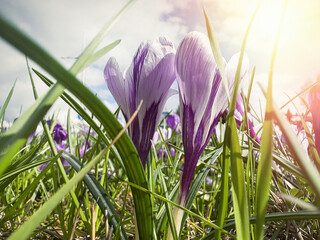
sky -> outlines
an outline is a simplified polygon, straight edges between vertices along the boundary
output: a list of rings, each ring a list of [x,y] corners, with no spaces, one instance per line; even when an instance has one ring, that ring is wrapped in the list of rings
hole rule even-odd
[[[132,6],[114,26],[99,47],[105,46],[115,40],[121,39],[121,43],[115,48],[80,74],[77,77],[106,104],[109,109],[113,111],[118,108],[104,81],[103,70],[108,59],[112,56],[116,58],[123,71],[129,65],[140,43],[146,40],[152,40],[160,36],[164,36],[173,42],[176,48],[187,33],[191,31],[198,31],[206,33],[205,23],[202,8],[204,6],[210,19],[218,39],[222,54],[227,61],[236,53],[240,51],[243,38],[250,20],[258,4],[258,0],[137,0]],[[10,21],[37,42],[68,69],[99,30],[126,4],[126,0],[94,0],[90,1],[74,0],[63,1],[59,0],[0,0],[0,14]],[[274,98],[279,106],[283,104],[296,93],[315,82],[320,73],[320,0],[289,0],[284,23],[284,28],[280,38],[273,75],[273,86]],[[267,85],[271,56],[281,13],[284,5],[284,0],[265,0],[262,4],[250,31],[246,48],[246,52],[249,56],[251,70],[256,67],[251,103],[255,107],[259,108],[265,104],[261,91],[257,86],[257,82]],[[6,112],[6,120],[11,121],[29,108],[34,101],[31,85],[24,56],[0,38],[0,106],[2,106],[15,80],[17,81],[13,95]],[[64,121],[68,107],[61,99],[53,107],[48,115],[59,112],[59,120]],[[169,99],[165,107],[165,111],[176,110],[178,106],[178,94]],[[34,76],[39,95],[44,94],[48,89],[41,81]],[[30,60],[30,66],[44,72],[41,68]],[[249,85],[247,81],[244,90]],[[177,83],[172,86],[177,89]],[[77,115],[73,113],[73,119]]]

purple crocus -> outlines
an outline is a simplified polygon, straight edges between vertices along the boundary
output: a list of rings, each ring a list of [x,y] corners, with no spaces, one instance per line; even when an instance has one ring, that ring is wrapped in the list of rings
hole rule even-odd
[[[179,115],[175,114],[171,114],[167,117],[166,122],[169,128],[174,129],[176,129],[179,123],[180,123],[180,119]]]
[[[67,138],[68,134],[66,130],[64,129],[63,128],[61,124],[57,123],[54,127],[53,132],[53,137],[55,145],[57,152],[63,151],[68,152],[70,152],[69,147],[66,147],[65,141]],[[60,158],[63,165],[64,166],[69,166],[69,163],[62,157]],[[41,171],[50,163],[44,163],[39,167],[39,171]],[[51,125],[51,121],[50,120],[46,122],[49,126]]]
[[[243,119],[244,111],[244,105],[243,100],[240,94],[238,94],[237,98],[236,107],[234,115],[236,123],[238,128],[240,127]],[[261,141],[259,137],[257,135],[256,137],[256,132],[254,131],[253,124],[251,120],[248,120],[249,130],[250,137],[256,141],[257,143],[261,144]],[[247,125],[246,123],[245,126]]]
[[[82,141],[82,142],[79,153],[80,153],[80,157],[83,157],[85,153],[89,150],[91,146],[91,142],[90,141],[86,142],[87,141]]]
[[[209,41],[206,35],[198,32],[191,32],[181,42],[176,55],[176,65],[178,76],[178,81],[180,100],[180,116],[182,120],[182,134],[185,157],[185,163],[181,181],[178,204],[185,205],[189,189],[197,162],[209,140],[210,136],[218,122],[221,115],[228,108],[228,101],[224,86],[221,82],[221,77],[211,49]],[[226,66],[227,79],[230,91],[232,93],[234,79],[239,58],[239,54],[232,57]],[[240,82],[248,71],[249,63],[247,56],[245,54],[240,75]]]
[[[54,127],[53,132],[54,132],[53,136],[53,140],[54,139],[56,143],[60,144],[63,141],[67,139],[68,134],[66,130],[64,129],[63,129],[62,125],[57,123]]]
[[[310,110],[311,110],[313,126],[315,137],[315,143],[319,156],[320,154],[320,116],[319,112],[320,106],[320,84],[318,84],[316,85],[310,89],[309,98]]]
[[[176,77],[174,65],[174,60],[175,52],[173,44],[164,37],[161,37],[152,42],[144,42],[140,45],[131,65],[124,74],[121,73],[117,62],[114,58],[110,58],[104,70],[104,77],[110,91],[120,107],[126,121],[128,121],[136,110],[141,100],[143,100],[142,106],[137,116],[133,121],[128,130],[131,138],[138,151],[143,166],[145,166],[148,154],[151,147],[151,140],[159,122],[164,105],[168,97],[176,92],[170,88]]]

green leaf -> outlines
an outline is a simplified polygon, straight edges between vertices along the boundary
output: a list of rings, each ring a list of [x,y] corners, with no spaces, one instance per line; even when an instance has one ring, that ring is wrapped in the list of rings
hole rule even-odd
[[[245,178],[245,174],[241,152],[236,125],[234,118],[229,118],[227,125],[226,130],[225,140],[227,145],[227,151],[230,151],[231,174],[233,202],[235,219],[236,223],[237,239],[244,239],[242,240],[250,239],[250,234],[249,213],[247,195],[246,185]]]
[[[268,81],[268,87],[266,99],[266,110],[261,142],[261,156],[259,162],[257,176],[255,211],[257,218],[255,233],[255,237],[259,240],[264,238],[264,229],[263,227],[265,219],[265,215],[268,202],[269,198],[270,185],[272,169],[271,169],[273,146],[273,132],[272,113],[273,109],[272,100],[272,84],[273,72],[278,45],[284,19],[284,15],[286,8],[287,4],[287,0],[285,2],[285,3],[277,33],[276,41],[275,42],[271,60]]]
[[[223,150],[223,146],[212,151],[209,156],[209,160],[206,165],[204,165],[202,169],[200,171],[196,176],[191,185],[190,188],[185,208],[187,209],[191,209],[193,203],[202,185],[210,170],[210,167],[206,166],[208,165],[212,165],[214,161],[218,160],[217,159],[221,154]],[[186,220],[188,215],[184,214],[181,225],[184,226],[184,224]],[[183,228],[180,229],[180,235],[183,229]]]
[[[293,221],[291,220],[303,220],[320,219],[320,211],[299,211],[295,212],[288,212],[276,213],[266,214],[265,217],[265,221],[268,222]],[[231,220],[222,228],[226,230],[233,229],[235,225],[235,220]],[[213,239],[215,231],[212,231],[203,238],[202,240],[209,240]],[[257,220],[255,216],[253,216],[249,218],[251,224],[255,224]]]
[[[15,81],[5,101],[3,105],[2,107],[1,105],[0,118],[0,122],[3,117],[6,109],[9,103],[13,93],[15,87],[16,81]]]
[[[32,233],[35,228],[43,221],[44,221],[47,216],[60,202],[64,197],[66,195],[71,191],[74,185],[81,181],[90,169],[105,155],[108,149],[102,151],[77,174],[67,183],[65,184],[43,205],[34,214],[9,237],[8,240],[20,240],[29,239],[29,237]]]
[[[116,211],[111,201],[110,202],[110,197],[106,191],[101,185],[95,178],[92,174],[86,174],[83,180],[84,182],[87,186],[92,195],[98,204],[102,212],[105,213],[105,210],[107,210],[109,220],[114,229],[118,228],[119,221],[119,217],[116,213]],[[62,155],[66,161],[68,161],[71,166],[78,172],[81,170],[82,162],[74,156],[68,153],[63,153]],[[120,239],[127,239],[126,233],[124,227],[120,226],[120,229],[122,234],[120,234]]]
[[[220,50],[219,44],[212,26],[208,18],[205,10],[203,9],[204,14],[205,18],[208,35],[210,43],[214,57],[220,72],[221,73],[222,81],[224,84],[225,89],[227,94],[228,99],[230,100],[230,96],[228,83],[225,71],[225,66],[224,68],[225,63]]]
[[[99,50],[91,56],[90,57],[86,62],[84,68],[89,66],[99,59],[115,47],[121,42],[121,40],[117,40]]]
[[[108,144],[110,142],[109,141],[105,134],[102,130],[98,125],[90,116],[81,106],[76,100],[77,99],[72,98],[69,94],[64,91],[61,97],[64,101],[82,117],[96,132],[103,140],[104,142]],[[51,80],[36,70],[34,68],[33,70],[46,85],[50,87],[55,84],[51,81]]]

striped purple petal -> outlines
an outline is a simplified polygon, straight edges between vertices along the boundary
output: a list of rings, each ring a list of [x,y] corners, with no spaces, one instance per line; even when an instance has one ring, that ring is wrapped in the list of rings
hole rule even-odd
[[[157,126],[160,121],[161,113],[167,98],[176,92],[170,88],[176,77],[176,73],[174,65],[175,50],[173,44],[163,37],[151,42],[144,42],[140,45],[131,65],[123,76],[120,72],[118,66],[113,60],[109,60],[105,69],[105,79],[112,94],[119,105],[127,121],[135,111],[140,102],[143,101],[137,117],[132,123],[129,129],[129,134],[139,153],[143,166],[145,165],[149,151],[151,147],[151,141]]]
[[[180,113],[182,124],[182,132],[185,155],[185,163],[181,183],[181,199],[180,201],[183,205],[188,193],[190,184],[192,180],[195,168],[198,160],[208,142],[213,129],[216,125],[220,116],[223,111],[222,107],[216,108],[213,106],[227,106],[227,97],[222,95],[217,100],[217,94],[222,87],[221,82],[221,77],[214,59],[208,38],[204,34],[197,32],[191,32],[181,42],[176,55],[176,65],[178,76],[178,82],[180,98]]]

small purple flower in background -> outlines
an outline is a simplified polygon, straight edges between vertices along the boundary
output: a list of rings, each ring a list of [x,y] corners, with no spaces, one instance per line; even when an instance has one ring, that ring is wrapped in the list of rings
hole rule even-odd
[[[80,157],[83,157],[86,152],[90,149],[91,145],[90,141],[88,142],[83,141],[80,148]]]
[[[172,130],[171,129],[161,128],[160,127],[161,134],[160,136],[160,134],[158,130],[154,133],[154,135],[152,139],[152,141],[154,145],[158,142],[161,141],[161,136],[162,135],[164,139],[165,140],[166,140],[170,139],[172,134]]]
[[[243,119],[244,111],[244,105],[243,100],[240,94],[238,94],[237,98],[236,107],[234,115],[236,123],[238,128],[240,127]],[[254,130],[252,121],[248,119],[249,131],[250,137],[254,139],[257,143],[261,144],[261,141],[259,137],[257,135],[256,137],[256,132]],[[247,125],[246,123],[245,126]]]
[[[315,137],[315,143],[319,156],[320,154],[320,115],[319,111],[320,107],[320,84],[318,84],[316,85],[310,89],[309,98],[310,110],[311,110],[313,126]]]
[[[166,122],[169,128],[174,129],[176,129],[179,123],[180,123],[180,119],[179,115],[175,114],[171,114],[167,117]]]
[[[165,159],[168,155],[164,146],[161,148],[157,149],[157,157],[159,158],[164,157]],[[175,149],[173,147],[169,146],[168,147],[168,148],[170,152],[170,156],[173,157],[175,156]]]
[[[164,147],[157,149],[157,157],[159,158],[163,157],[166,158],[167,157],[167,153]]]
[[[57,123],[54,127],[53,132],[53,137],[55,145],[57,152],[63,151],[67,152],[71,152],[70,151],[69,147],[66,147],[66,143],[64,142],[67,138],[68,134],[66,130],[64,129],[63,129],[62,125]],[[69,166],[69,163],[61,157],[61,159],[63,166]],[[39,167],[39,171],[41,171],[50,163],[45,163]],[[51,122],[52,121],[48,120],[47,123],[49,126],[50,128]]]
[[[120,107],[126,121],[128,121],[136,110],[141,100],[143,100],[142,106],[137,116],[129,127],[129,134],[139,154],[143,167],[145,166],[148,154],[151,147],[151,140],[161,117],[161,113],[167,98],[176,92],[170,88],[176,77],[176,72],[174,66],[174,62],[175,52],[173,44],[163,36],[152,42],[144,42],[140,45],[131,65],[122,76],[118,63],[114,58],[110,58],[106,65],[104,72],[104,77],[110,91]]]
[[[178,75],[178,80],[180,103],[180,114],[182,125],[182,137],[184,149],[184,167],[180,184],[180,189],[177,203],[183,206],[185,206],[190,186],[198,160],[209,140],[211,134],[219,121],[219,119],[228,106],[228,100],[225,88],[221,82],[221,76],[214,58],[208,37],[202,33],[196,32],[191,32],[183,39],[178,48],[175,61]],[[226,67],[226,71],[229,89],[232,93],[234,79],[239,57],[239,53],[231,58]],[[174,208],[173,212],[177,231],[179,234],[183,212],[178,208]],[[245,55],[242,63],[241,76],[244,76],[248,70],[249,62],[247,56]],[[168,239],[172,239],[172,234],[170,231]]]
[[[211,186],[213,182],[211,177],[207,177],[206,180],[207,185],[210,185]]]
[[[56,143],[60,144],[63,141],[67,139],[68,134],[66,130],[64,129],[63,129],[62,125],[57,123],[54,127],[53,132],[54,132],[53,134],[53,138],[56,142]]]
[[[175,156],[175,149],[172,147],[171,146],[170,152],[170,156],[173,157]]]

